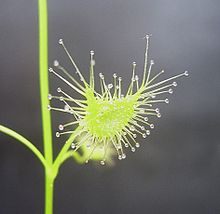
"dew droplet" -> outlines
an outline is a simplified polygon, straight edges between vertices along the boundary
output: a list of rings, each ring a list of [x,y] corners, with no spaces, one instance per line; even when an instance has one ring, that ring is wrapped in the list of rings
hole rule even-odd
[[[135,81],[138,81],[139,79],[138,75],[135,75]]]
[[[146,117],[144,117],[144,121],[148,121],[148,118]]]
[[[56,137],[59,138],[60,137],[60,133],[58,132],[56,132]]]
[[[60,87],[58,87],[57,90],[58,94],[59,93],[62,91]]]
[[[118,155],[118,159],[121,160],[122,160],[122,155]]]
[[[63,39],[59,39],[58,43],[61,44],[63,44]]]
[[[154,129],[154,124],[150,124],[150,128],[153,129]]]
[[[135,134],[133,134],[133,137],[136,138],[138,136]]]
[[[63,99],[65,98],[61,96],[59,99],[61,101],[65,100]]]
[[[71,145],[72,150],[73,149],[77,148],[76,147],[76,146],[73,142]]]
[[[101,160],[100,163],[101,165],[105,165],[105,161],[103,160]]]
[[[133,147],[131,149],[132,152],[135,152],[136,149]]]
[[[134,65],[132,66],[136,66],[136,62],[131,63]]]
[[[149,135],[150,135],[150,130],[146,130],[146,134]]]
[[[64,128],[64,127],[61,123],[59,126],[59,130],[63,130]]]
[[[177,86],[177,82],[173,82],[173,86],[176,87]]]
[[[94,51],[92,49],[90,52],[91,56],[95,55],[94,54]]]
[[[113,75],[113,78],[117,78],[117,74],[115,72]]]
[[[141,126],[141,130],[145,130],[145,127],[143,126]]]
[[[53,70],[50,66],[49,71],[49,72],[53,72]]]
[[[125,144],[124,144],[126,148],[129,146],[126,142]]]
[[[159,113],[159,108],[157,108],[155,109],[156,113]]]
[[[141,144],[137,143],[134,145],[138,148],[141,146],[139,145]]]
[[[146,138],[147,137],[145,133],[141,135],[143,136],[141,137]]]
[[[58,68],[59,64],[58,60],[54,60],[53,64],[56,68],[57,66]]]
[[[160,118],[161,116],[160,112],[159,114],[158,112],[157,117]]]
[[[48,110],[51,110],[51,106],[49,105],[47,106]]]
[[[154,64],[154,60],[151,60],[150,63],[152,66]]]
[[[184,73],[185,76],[188,76],[189,74],[188,70],[187,72],[186,70]]]
[[[108,84],[108,89],[109,89],[113,88],[113,84]]]
[[[168,91],[171,95],[173,93],[173,89],[169,89]]]
[[[52,95],[50,94],[48,94],[48,99],[51,100],[52,99]]]
[[[126,154],[123,153],[122,155],[122,159],[125,159],[126,158]]]
[[[165,102],[166,103],[167,103],[168,105],[169,101],[166,97]]]

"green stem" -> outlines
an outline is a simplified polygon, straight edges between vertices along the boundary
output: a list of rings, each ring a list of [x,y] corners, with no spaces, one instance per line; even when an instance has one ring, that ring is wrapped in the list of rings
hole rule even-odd
[[[54,186],[54,182],[55,176],[53,175],[53,171],[49,168],[45,170],[45,214],[52,214],[53,212],[53,200]]]
[[[40,85],[41,104],[43,132],[44,154],[45,158],[49,166],[45,168],[45,214],[53,214],[53,185],[55,177],[54,177],[52,169],[53,161],[52,133],[51,124],[51,118],[50,113],[47,108],[49,104],[48,96],[49,92],[48,68],[48,21],[47,4],[47,0],[38,0],[39,26],[39,63]]]
[[[47,167],[47,163],[44,158],[40,151],[28,140],[21,135],[10,129],[2,125],[0,125],[0,131],[16,139],[23,144],[32,151],[41,162],[44,166],[45,168]]]

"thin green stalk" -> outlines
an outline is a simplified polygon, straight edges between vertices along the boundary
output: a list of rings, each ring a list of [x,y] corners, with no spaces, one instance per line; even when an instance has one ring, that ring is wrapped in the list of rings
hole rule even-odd
[[[40,151],[28,140],[21,135],[10,129],[2,125],[0,125],[0,131],[18,140],[19,141],[32,151],[35,155],[41,162],[45,168],[47,167],[47,163],[44,158]]]
[[[39,18],[39,66],[40,82],[40,86],[41,104],[43,133],[44,153],[45,158],[49,166],[45,168],[45,214],[53,214],[53,186],[54,178],[52,170],[53,158],[52,136],[51,119],[50,113],[47,108],[49,104],[48,96],[49,92],[48,68],[48,23],[47,4],[47,0],[38,0]]]

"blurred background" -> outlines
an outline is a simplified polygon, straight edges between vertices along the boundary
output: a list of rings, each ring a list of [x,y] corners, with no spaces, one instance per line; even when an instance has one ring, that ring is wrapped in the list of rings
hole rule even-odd
[[[189,70],[191,77],[179,79],[175,93],[170,97],[170,104],[161,106],[162,119],[154,119],[156,127],[147,140],[140,139],[141,147],[135,153],[127,152],[127,157],[125,161],[115,160],[115,167],[104,167],[98,164],[78,165],[72,160],[67,161],[62,167],[55,183],[55,197],[54,214],[70,214],[74,213],[87,214],[139,214],[143,213],[154,214],[215,214],[220,213],[220,105],[219,95],[220,85],[220,1],[216,0],[184,0],[135,0],[85,0],[81,1],[61,0],[49,1],[49,58],[51,66],[54,59],[58,59],[69,71],[75,73],[58,42],[58,38],[63,38],[69,50],[74,57],[83,73],[88,77],[89,57],[89,50],[95,50],[96,66],[96,74],[103,72],[109,80],[115,72],[122,76],[125,84],[129,82],[132,62],[136,60],[138,73],[141,74],[143,64],[144,44],[143,36],[147,33],[152,35],[150,43],[150,58],[155,60],[154,74],[164,68],[166,77]],[[0,62],[1,66],[0,75],[0,123],[7,126],[20,133],[32,141],[42,151],[42,141],[38,69],[38,33],[37,0],[1,0],[0,13]],[[44,173],[40,163],[27,149],[10,137],[0,133],[0,214],[25,213],[39,214],[44,212]],[[65,139],[54,137],[58,125],[70,117],[57,113],[52,113],[54,138],[54,154],[57,154]],[[64,84],[51,75],[50,80],[51,92],[56,93],[56,88]]]

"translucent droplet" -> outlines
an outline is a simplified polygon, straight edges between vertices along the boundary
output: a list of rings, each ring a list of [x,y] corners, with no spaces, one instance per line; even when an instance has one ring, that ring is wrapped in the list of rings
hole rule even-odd
[[[50,94],[48,94],[48,99],[51,100],[52,99],[52,95]]]
[[[59,130],[63,130],[64,128],[64,126],[60,124],[59,126]]]
[[[173,93],[173,90],[171,89],[170,88],[168,92],[171,94]]]
[[[123,79],[120,77],[117,79],[120,81]]]
[[[159,113],[159,108],[157,108],[155,109],[156,113]]]
[[[101,73],[99,73],[99,77],[102,78],[103,76],[103,74]]]
[[[146,138],[147,137],[145,133],[141,135],[143,136],[141,137]]]
[[[150,63],[152,66],[154,64],[154,60],[151,60]]]
[[[125,144],[124,144],[126,148],[129,146],[126,142]]]
[[[113,78],[117,78],[117,74],[115,72],[113,75]]]
[[[60,66],[59,65],[59,64],[58,60],[54,60],[53,66],[54,65],[56,67]]]
[[[149,35],[147,34],[145,37],[145,39],[149,39]]]
[[[109,89],[113,88],[113,84],[108,84],[108,89]]]
[[[131,63],[134,65],[132,66],[136,66],[136,62]]]
[[[189,74],[188,71],[185,71],[184,74],[186,76],[190,75]]]
[[[141,144],[137,143],[134,145],[138,148],[141,146],[139,145]]]
[[[141,130],[145,130],[145,127],[143,126],[141,126]]]
[[[150,130],[146,130],[146,134],[149,135],[150,135]]]
[[[132,152],[135,152],[136,149],[133,147],[131,149]]]
[[[73,142],[71,145],[72,150],[73,149],[77,148],[76,147],[76,146]]]
[[[161,116],[160,112],[159,114],[158,112],[157,117],[160,118]]]
[[[60,133],[58,132],[56,132],[56,137],[60,137]]]
[[[154,129],[154,124],[150,124],[150,128],[153,129]]]
[[[139,79],[138,75],[135,75],[135,80],[138,81]]]
[[[165,102],[166,103],[167,103],[168,105],[169,101],[166,97]]]
[[[133,137],[136,138],[138,136],[135,134],[133,134]]]
[[[47,106],[48,110],[51,110],[51,106],[49,105]]]
[[[92,50],[91,49],[90,53],[93,57],[94,54],[94,51]]]
[[[177,85],[177,83],[175,82],[173,82],[173,86],[176,87]]]
[[[126,158],[126,154],[123,153],[122,155],[122,159],[125,159]]]
[[[61,96],[59,99],[61,101],[65,100],[63,99],[65,98]]]
[[[89,161],[90,160],[85,160],[86,165]]]
[[[49,72],[53,72],[53,70],[50,66],[49,71]]]
[[[144,121],[148,121],[148,118],[146,117],[144,117]]]
[[[118,159],[121,160],[122,160],[122,155],[118,155]]]
[[[100,163],[101,165],[105,165],[105,161],[103,160],[101,160]]]
[[[60,92],[62,91],[60,87],[58,87],[57,90],[57,92],[61,93]]]
[[[58,43],[59,41],[59,44],[63,44],[63,39],[59,39]]]

